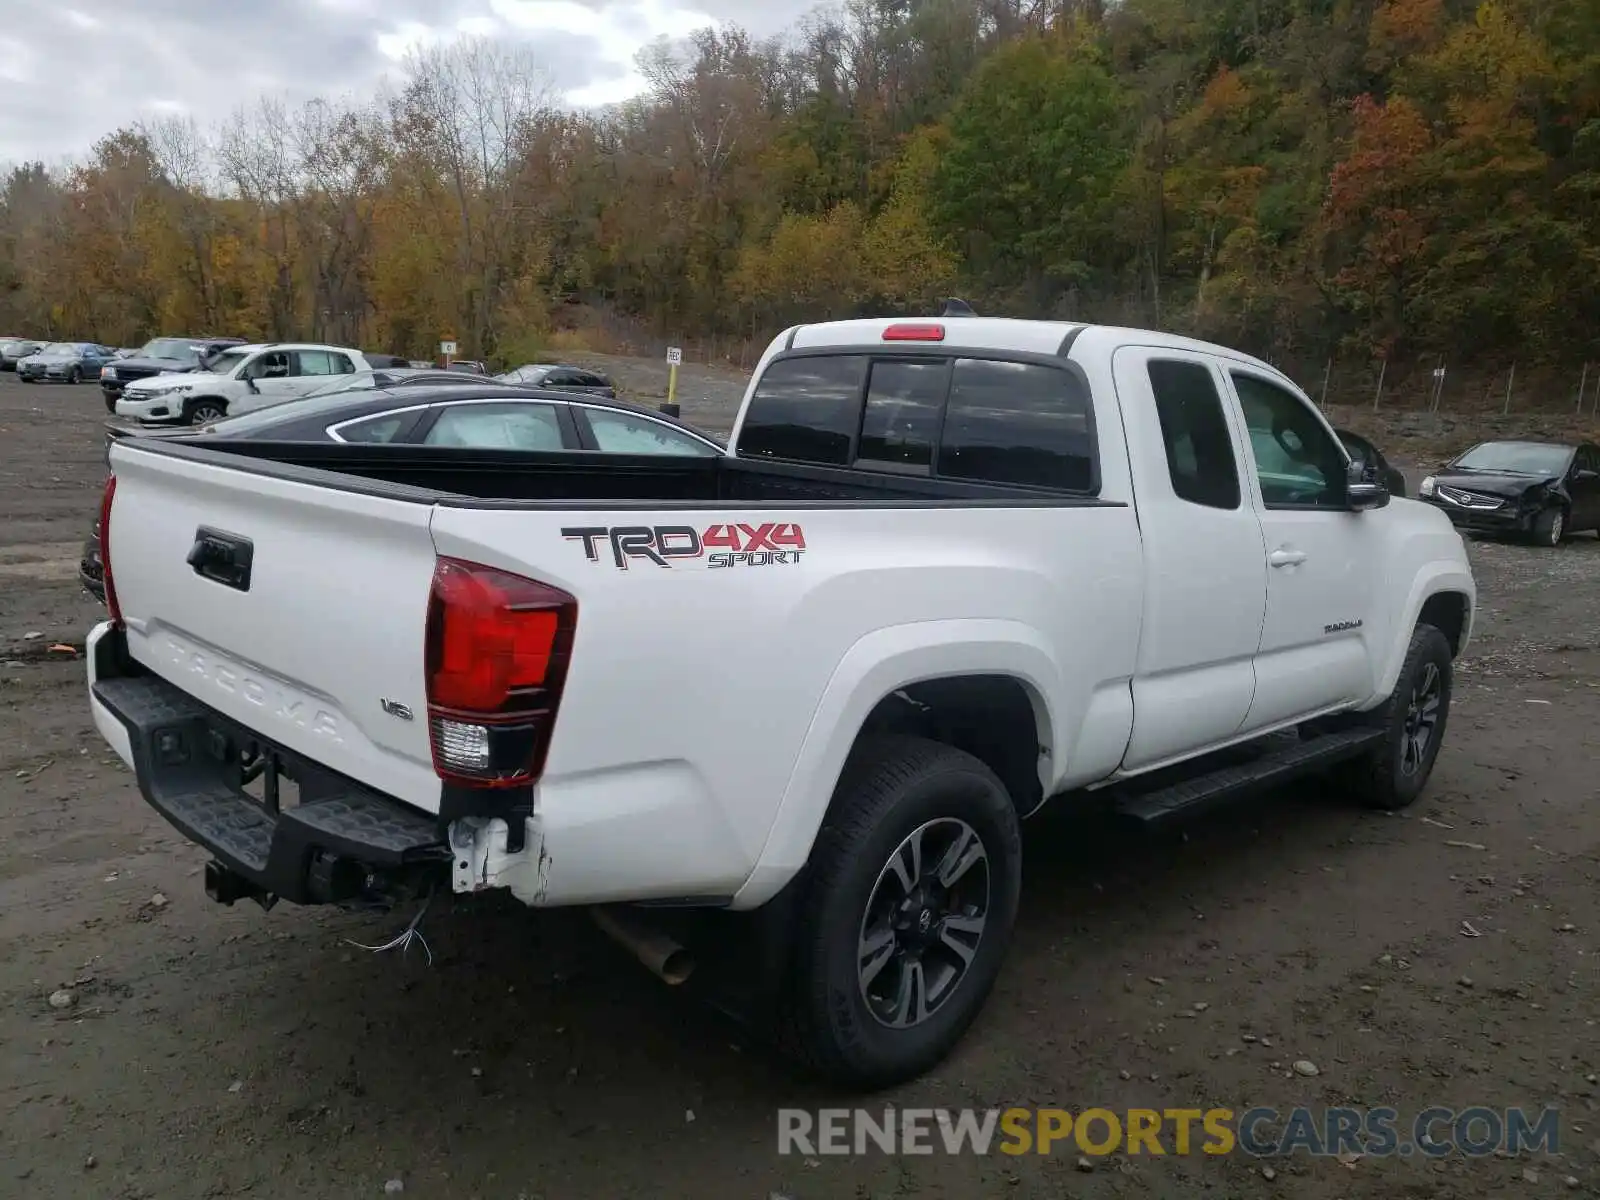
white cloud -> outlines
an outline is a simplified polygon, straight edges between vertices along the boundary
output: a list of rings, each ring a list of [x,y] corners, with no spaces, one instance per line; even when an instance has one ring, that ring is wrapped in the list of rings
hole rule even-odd
[[[627,99],[645,86],[633,64],[638,51],[658,38],[680,39],[703,27],[737,21],[759,37],[777,32],[814,6],[817,0],[253,0],[234,6],[206,0],[70,0],[72,7],[48,10],[44,19],[77,41],[83,53],[53,60],[46,71],[25,52],[41,35],[34,0],[0,0],[0,29],[35,31],[25,38],[0,39],[0,162],[82,156],[100,136],[155,113],[192,113],[205,125],[264,95],[300,100],[373,94],[410,50],[480,35],[525,44],[549,71],[552,87],[574,106],[601,105]]]

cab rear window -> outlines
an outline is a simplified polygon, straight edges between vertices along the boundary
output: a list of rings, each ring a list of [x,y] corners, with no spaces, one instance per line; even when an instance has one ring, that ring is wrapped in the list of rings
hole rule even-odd
[[[798,355],[771,363],[752,394],[736,450],[740,456],[1092,494],[1097,485],[1096,458],[1090,398],[1079,377],[1054,364],[959,356]]]

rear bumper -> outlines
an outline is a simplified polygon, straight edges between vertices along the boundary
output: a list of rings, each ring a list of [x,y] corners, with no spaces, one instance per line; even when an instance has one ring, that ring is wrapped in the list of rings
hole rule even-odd
[[[245,893],[303,904],[341,903],[390,897],[448,880],[450,855],[436,818],[328,771],[234,723],[129,659],[122,633],[107,622],[94,628],[87,645],[90,703],[95,727],[135,773],[146,802],[193,842],[209,850],[222,866],[249,885]],[[270,795],[272,779],[290,780],[299,793],[299,803],[277,808],[245,791],[245,763],[259,762]]]

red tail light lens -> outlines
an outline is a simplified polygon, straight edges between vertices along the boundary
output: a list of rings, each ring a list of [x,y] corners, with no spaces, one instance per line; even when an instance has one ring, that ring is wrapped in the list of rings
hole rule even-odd
[[[483,787],[516,786],[534,781],[542,767],[571,650],[577,612],[576,599],[559,589],[494,568],[443,557],[436,564],[427,619],[426,662],[431,741],[436,771],[443,779]]]
[[[114,581],[110,548],[112,507],[116,488],[115,474],[108,476],[104,489],[96,532],[98,536],[106,605],[112,622],[120,626],[123,621]]]
[[[893,324],[885,328],[881,339],[887,342],[905,341],[943,342],[945,335],[945,330],[943,324],[929,323]]]

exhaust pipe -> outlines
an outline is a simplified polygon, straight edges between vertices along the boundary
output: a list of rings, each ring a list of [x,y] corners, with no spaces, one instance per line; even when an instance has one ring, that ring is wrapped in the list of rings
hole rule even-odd
[[[680,944],[663,933],[613,909],[594,907],[588,911],[598,927],[631,953],[645,966],[670,986],[678,986],[687,981],[696,966],[692,955]]]

